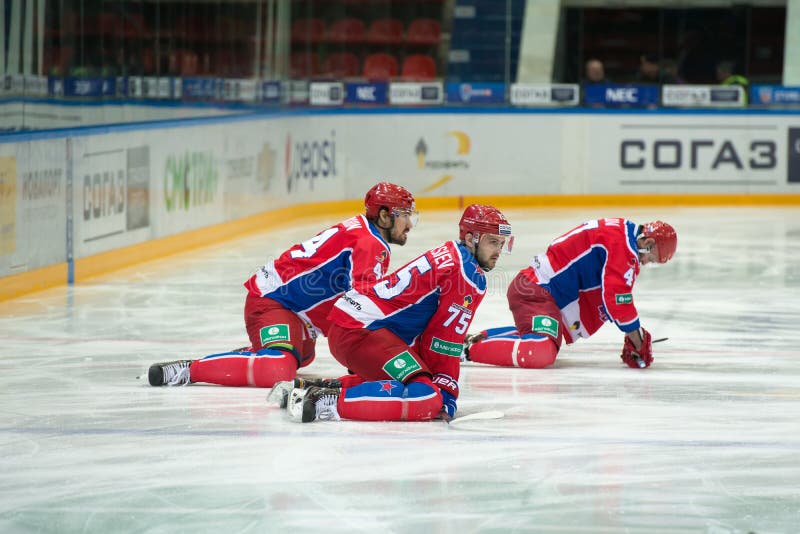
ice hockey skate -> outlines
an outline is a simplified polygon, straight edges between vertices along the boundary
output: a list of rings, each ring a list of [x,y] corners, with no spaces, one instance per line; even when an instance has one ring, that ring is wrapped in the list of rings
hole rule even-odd
[[[341,383],[338,379],[306,378],[297,377],[290,381],[285,381],[277,382],[270,391],[267,396],[267,402],[276,405],[282,409],[286,409],[289,401],[289,396],[293,389],[307,389],[311,387],[336,388],[341,388]]]
[[[151,386],[171,386],[186,385],[190,383],[190,365],[193,360],[178,360],[176,361],[160,363],[151,365],[148,372],[148,378]]]
[[[288,406],[288,410],[292,419],[297,422],[301,422],[305,423],[317,421],[340,420],[337,408],[337,402],[341,392],[340,388],[327,388],[314,386],[307,389],[294,388],[289,396]]]

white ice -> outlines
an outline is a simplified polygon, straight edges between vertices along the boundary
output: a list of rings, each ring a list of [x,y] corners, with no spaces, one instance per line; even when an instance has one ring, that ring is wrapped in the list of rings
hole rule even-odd
[[[265,401],[267,390],[200,385],[156,389],[137,377],[153,362],[197,357],[245,345],[242,284],[253,270],[294,242],[305,240],[335,219],[320,219],[140,265],[70,288],[58,288],[0,304],[0,532],[310,532],[640,532],[777,533],[800,532],[800,353],[797,333],[800,320],[800,211],[795,208],[618,208],[506,210],[517,236],[514,254],[502,257],[470,331],[511,323],[504,296],[509,279],[555,236],[592,217],[621,216],[640,222],[657,218],[673,223],[679,233],[679,249],[671,264],[643,269],[633,293],[645,328],[668,341],[655,346],[655,364],[647,370],[627,369],[619,359],[623,335],[609,324],[592,338],[564,348],[552,369],[530,370],[467,364],[462,368],[460,414],[500,409],[505,418],[447,426],[444,422],[406,423],[329,422],[298,425]],[[392,268],[456,234],[457,211],[426,212],[404,248],[395,248]],[[321,339],[316,362],[302,374],[336,376],[342,372]]]

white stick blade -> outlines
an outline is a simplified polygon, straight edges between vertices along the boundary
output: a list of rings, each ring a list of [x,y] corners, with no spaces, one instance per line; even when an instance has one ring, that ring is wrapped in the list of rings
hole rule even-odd
[[[460,424],[466,422],[472,421],[485,420],[500,419],[504,417],[504,413],[502,411],[494,410],[488,410],[490,411],[485,411],[469,414],[463,416],[457,417],[450,421],[450,425],[456,424]]]

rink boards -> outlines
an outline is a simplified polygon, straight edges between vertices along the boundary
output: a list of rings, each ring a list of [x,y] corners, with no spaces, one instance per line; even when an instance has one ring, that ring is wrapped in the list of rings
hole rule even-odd
[[[421,209],[452,208],[476,200],[507,206],[575,205],[601,203],[628,205],[655,204],[800,204],[800,115],[788,112],[605,112],[484,109],[478,112],[441,108],[433,110],[347,110],[283,113],[9,135],[0,141],[0,300],[50,286],[78,280],[122,266],[309,216],[359,211],[364,191],[380,179],[400,183],[415,193]]]

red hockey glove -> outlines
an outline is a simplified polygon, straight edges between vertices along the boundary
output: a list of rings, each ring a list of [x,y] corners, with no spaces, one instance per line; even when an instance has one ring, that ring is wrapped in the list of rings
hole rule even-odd
[[[621,358],[625,364],[633,368],[644,368],[650,366],[654,359],[652,353],[652,335],[643,328],[639,328],[642,339],[641,347],[638,351],[628,336],[625,337]]]

